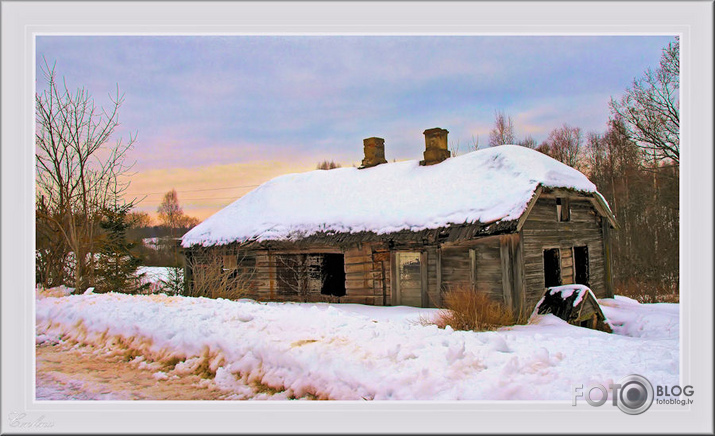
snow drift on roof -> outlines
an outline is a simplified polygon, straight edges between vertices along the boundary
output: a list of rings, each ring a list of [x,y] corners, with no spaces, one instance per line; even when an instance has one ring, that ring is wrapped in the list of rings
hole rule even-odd
[[[187,233],[181,242],[184,247],[199,244],[205,246],[235,242],[298,239],[320,232],[351,232],[369,231],[381,234],[404,230],[417,231],[455,224],[517,220],[521,216],[538,186],[566,188],[584,192],[596,192],[596,187],[580,172],[537,151],[514,145],[505,145],[476,151],[429,166],[420,166],[417,160],[384,164],[367,169],[343,168],[285,175],[270,180],[213,215]]]

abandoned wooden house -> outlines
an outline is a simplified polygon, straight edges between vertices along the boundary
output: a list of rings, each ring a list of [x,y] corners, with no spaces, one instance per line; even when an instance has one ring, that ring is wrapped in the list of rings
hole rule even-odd
[[[440,307],[443,293],[458,286],[468,286],[476,291],[485,292],[520,313],[531,313],[547,287],[574,283],[588,285],[599,299],[613,295],[610,261],[610,234],[617,225],[610,208],[591,182],[581,173],[537,151],[514,145],[503,145],[450,158],[446,129],[437,128],[425,130],[424,160],[387,163],[383,138],[365,138],[362,166],[280,176],[258,187],[198,225],[183,237],[188,293],[195,296],[198,282],[214,272],[227,272],[239,281],[246,297],[274,301],[331,301],[377,305],[405,305],[423,307]]]

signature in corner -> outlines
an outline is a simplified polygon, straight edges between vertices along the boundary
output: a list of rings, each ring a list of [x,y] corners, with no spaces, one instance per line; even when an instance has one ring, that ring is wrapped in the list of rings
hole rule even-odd
[[[29,418],[27,413],[19,412],[13,412],[8,415],[9,422],[9,426],[15,428],[49,428],[54,426],[54,422],[46,421],[44,415],[39,416],[37,419],[33,419]]]

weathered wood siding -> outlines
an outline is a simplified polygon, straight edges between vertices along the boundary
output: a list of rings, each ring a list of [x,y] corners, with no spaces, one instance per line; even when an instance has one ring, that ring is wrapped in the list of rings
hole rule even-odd
[[[362,244],[348,249],[344,252],[345,258],[346,280],[346,295],[340,298],[340,302],[344,303],[375,304],[375,286],[374,281],[372,247],[368,244]]]
[[[384,306],[391,305],[392,300],[391,287],[391,276],[390,253],[389,249],[380,245],[373,245],[372,260],[372,271],[374,304]]]
[[[441,250],[441,271],[442,289],[447,290],[460,286],[473,284],[478,291],[487,292],[495,299],[499,300],[503,299],[503,291],[500,240],[500,236],[493,236],[452,244],[445,244]]]
[[[601,226],[601,219],[588,199],[574,197],[570,199],[571,214],[568,222],[558,222],[556,214],[556,199],[542,196],[537,201],[524,223],[521,233],[523,247],[526,309],[531,311],[543,294],[545,285],[543,250],[553,248],[560,248],[561,276],[563,284],[573,283],[573,246],[587,246],[589,257],[589,285],[599,299],[608,296],[605,284],[605,276],[603,256],[603,238]]]
[[[384,244],[366,243],[344,248],[318,246],[307,249],[283,250],[237,250],[231,246],[215,247],[194,254],[194,262],[208,262],[212,259],[220,259],[225,255],[236,256],[236,267],[245,269],[247,278],[246,297],[264,301],[301,301],[303,296],[285,286],[285,278],[291,275],[290,267],[284,260],[287,256],[306,255],[309,265],[315,254],[340,253],[344,255],[345,288],[346,296],[334,297],[322,295],[320,291],[320,283],[310,279],[308,301],[329,301],[375,305],[391,304],[390,274],[391,270],[389,251]],[[250,264],[250,269],[245,267]]]

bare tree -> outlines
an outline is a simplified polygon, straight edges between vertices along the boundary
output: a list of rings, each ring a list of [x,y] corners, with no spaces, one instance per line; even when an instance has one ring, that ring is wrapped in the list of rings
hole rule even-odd
[[[316,169],[321,170],[329,170],[339,168],[341,168],[341,164],[337,163],[332,160],[328,161],[329,160],[325,160],[323,161],[318,163],[316,167]]]
[[[198,224],[199,220],[193,217],[185,215],[182,208],[179,203],[178,196],[175,188],[165,194],[161,204],[157,209],[158,216],[162,225],[169,230],[169,238],[164,240],[163,249],[172,254],[174,266],[179,266],[179,248],[177,239],[185,230]]]
[[[528,148],[535,149],[537,148],[537,143],[535,139],[530,135],[527,135],[524,139],[518,142],[518,145],[520,145]]]
[[[547,140],[536,149],[574,168],[579,169],[581,165],[582,143],[582,136],[581,129],[577,127],[571,127],[566,124],[551,131]]]
[[[174,230],[178,228],[183,214],[183,210],[179,204],[178,195],[174,188],[166,193],[157,211],[160,222],[166,227],[172,231],[172,237],[174,237]]]
[[[475,151],[479,149],[479,135],[475,136],[472,136],[471,141],[467,147],[467,152]],[[455,157],[461,153],[460,146],[460,142],[458,139],[455,144],[453,141],[450,147],[449,146],[450,156]]]
[[[632,86],[626,90],[625,95],[618,101],[612,98],[610,104],[612,114],[623,120],[624,133],[658,161],[671,161],[679,165],[679,40],[676,36],[676,40],[663,49],[659,67],[654,71],[649,68],[641,78],[634,80]]]
[[[47,89],[36,95],[36,182],[37,222],[39,226],[47,226],[64,238],[73,258],[73,281],[77,291],[84,291],[92,279],[99,223],[106,206],[114,204],[122,197],[129,183],[120,183],[120,176],[125,175],[132,166],[125,164],[125,157],[136,139],[132,134],[126,143],[119,139],[115,142],[110,142],[119,124],[119,109],[124,101],[118,90],[115,96],[110,95],[111,105],[109,110],[97,107],[90,93],[82,87],[72,94],[65,83],[58,83],[54,68],[45,63],[42,67],[42,76],[47,84]]]
[[[489,145],[490,147],[508,144],[513,144],[515,141],[513,124],[510,116],[505,115],[502,111],[497,111],[495,114],[495,123],[494,127],[490,132]]]

